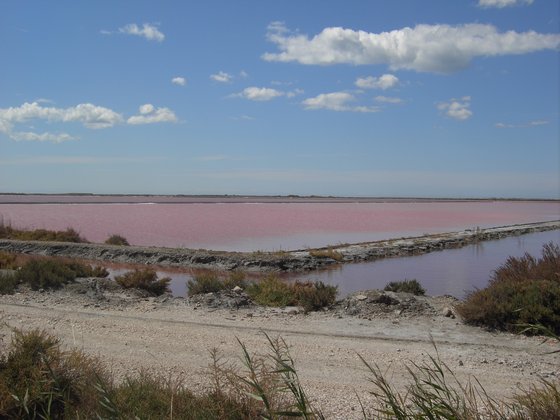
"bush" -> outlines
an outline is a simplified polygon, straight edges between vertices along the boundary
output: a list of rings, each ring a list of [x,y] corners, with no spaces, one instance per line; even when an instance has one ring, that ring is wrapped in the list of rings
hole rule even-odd
[[[249,285],[247,289],[247,293],[256,303],[266,306],[302,306],[306,312],[320,309],[332,305],[335,301],[337,290],[336,286],[325,285],[323,282],[296,282],[292,284],[281,281],[277,277],[270,275],[259,282]]]
[[[415,279],[409,280],[406,279],[402,281],[391,282],[386,285],[384,289],[385,291],[398,292],[402,292],[411,293],[417,296],[425,295],[425,290],[419,282]]]
[[[286,283],[281,281],[273,275],[270,275],[259,282],[251,284],[247,289],[247,292],[252,299],[258,304],[266,306],[273,306],[278,307],[295,305],[297,303],[294,294],[293,289]]]
[[[338,286],[326,285],[323,282],[319,281],[317,282],[296,282],[293,286],[295,298],[299,305],[303,307],[306,312],[318,310],[322,308],[331,306],[335,303]]]
[[[0,295],[9,294],[13,294],[16,290],[19,283],[18,277],[17,277],[16,273],[6,271],[4,272],[0,271]]]
[[[6,252],[1,252],[0,250],[0,269],[15,269],[18,267],[16,262],[17,258],[15,254],[8,253]]]
[[[204,274],[196,276],[191,280],[188,280],[187,284],[188,288],[188,295],[193,296],[198,294],[213,293],[217,292],[225,288],[224,283],[219,279],[217,275],[213,274]]]
[[[0,238],[20,240],[52,241],[64,242],[83,243],[88,242],[86,239],[82,238],[76,230],[72,228],[68,228],[63,231],[57,231],[42,229],[28,230],[16,229],[4,224],[2,220],[0,220]]]
[[[78,351],[62,352],[58,339],[44,332],[37,330],[25,332],[15,330],[8,353],[0,355],[0,418],[74,418],[78,412],[80,418],[92,418],[99,406],[95,385],[106,378],[106,374],[99,361]]]
[[[72,282],[76,277],[76,273],[66,263],[53,259],[34,259],[27,262],[18,273],[18,280],[28,285],[34,290],[43,289],[57,289],[68,283]]]
[[[224,280],[223,281],[224,288],[228,290],[234,289],[235,287],[239,287],[245,289],[248,285],[245,279],[245,272],[237,270],[230,273],[229,277]]]
[[[33,259],[24,264],[17,274],[17,279],[22,283],[29,285],[33,290],[44,289],[57,289],[68,283],[73,282],[76,278],[83,277],[106,277],[108,274],[107,270],[101,267],[95,267],[73,260],[68,261],[54,258],[49,258],[45,259]]]
[[[458,305],[457,310],[467,324],[484,326],[494,329],[517,331],[520,324],[539,324],[558,334],[560,333],[560,250],[558,246],[551,243],[544,246],[542,250],[542,257],[537,259],[528,254],[518,258],[511,257],[500,267],[494,272],[487,287],[470,293],[462,304]]]
[[[128,246],[130,245],[126,238],[120,235],[114,234],[113,233],[105,242],[105,244],[111,245]]]
[[[129,289],[129,288],[145,290],[151,294],[157,296],[169,291],[168,287],[171,279],[167,277],[158,280],[157,273],[151,269],[145,269],[143,270],[135,270],[124,274],[124,275],[115,277],[115,281],[124,288]]]

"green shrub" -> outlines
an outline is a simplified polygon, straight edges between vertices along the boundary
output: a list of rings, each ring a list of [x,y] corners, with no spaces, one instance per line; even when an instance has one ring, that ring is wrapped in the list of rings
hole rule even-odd
[[[419,282],[415,279],[409,280],[406,279],[402,281],[391,282],[386,285],[384,289],[385,291],[398,292],[402,292],[411,293],[417,296],[421,296],[425,295],[425,290]]]
[[[151,294],[157,296],[169,291],[169,284],[171,279],[167,277],[160,279],[158,279],[157,273],[151,269],[146,269],[142,270],[136,270],[128,272],[123,275],[115,277],[115,281],[124,288],[129,289],[129,288],[145,290]]]
[[[65,263],[61,261],[53,259],[34,259],[27,262],[18,272],[18,277],[19,281],[30,286],[33,290],[44,289],[57,289],[68,283],[72,282],[76,277],[76,273]]]
[[[108,274],[107,270],[101,267],[95,267],[73,260],[66,260],[55,258],[43,258],[39,259],[31,259],[24,264],[17,274],[17,279],[22,283],[29,285],[33,290],[44,289],[57,289],[68,283],[73,282],[76,278],[83,277],[106,277]]]
[[[117,234],[113,234],[103,243],[110,245],[128,246],[130,245],[126,238],[122,236]]]
[[[295,305],[297,303],[294,293],[293,288],[273,275],[269,275],[259,282],[251,284],[247,289],[248,295],[258,304],[266,306],[273,306],[278,307]]]
[[[217,275],[210,273],[196,276],[192,279],[187,281],[188,291],[188,295],[193,296],[198,294],[213,293],[217,292],[225,288],[224,284]]]
[[[322,281],[314,282],[297,282],[293,283],[293,287],[295,298],[299,305],[303,307],[306,312],[318,310],[322,308],[331,306],[335,303],[338,286],[326,285]]]
[[[462,304],[457,306],[457,310],[466,323],[504,330],[515,331],[519,329],[519,324],[539,324],[558,334],[560,333],[560,250],[558,246],[553,244],[548,244],[543,247],[541,258],[537,259],[527,254],[519,258],[510,257],[504,264],[495,271],[487,287],[470,293]]]
[[[19,281],[16,273],[8,272],[0,272],[0,295],[8,294],[12,294],[16,291]]]

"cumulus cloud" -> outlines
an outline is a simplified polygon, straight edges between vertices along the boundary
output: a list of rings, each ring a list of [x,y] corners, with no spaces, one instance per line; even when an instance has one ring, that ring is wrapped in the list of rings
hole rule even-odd
[[[171,81],[174,84],[181,86],[185,86],[187,82],[185,78],[177,76],[177,77],[172,78]]]
[[[229,83],[233,79],[232,75],[222,71],[218,72],[218,73],[210,75],[210,78],[215,81],[222,83]]]
[[[165,39],[165,35],[155,26],[150,24],[144,23],[141,28],[138,24],[132,23],[134,24],[128,24],[118,29],[118,32],[129,35],[139,36],[144,38],[150,41],[154,41],[161,42]],[[106,33],[106,31],[102,31],[102,33]]]
[[[78,138],[66,133],[52,133],[48,132],[40,133],[17,130],[17,126],[36,120],[42,120],[50,123],[59,122],[63,123],[78,122],[88,129],[102,129],[112,127],[125,121],[122,115],[108,108],[87,103],[65,108],[60,108],[49,106],[43,106],[38,102],[31,102],[20,106],[0,109],[0,133],[4,133],[14,141],[33,141],[58,143]],[[139,109],[140,115],[131,117],[126,122],[130,124],[145,124],[159,122],[176,122],[177,118],[173,112],[167,108],[156,108],[150,104],[144,104]]]
[[[501,32],[493,25],[485,24],[448,25],[444,24],[430,25],[425,24],[379,33],[373,33],[337,27],[327,27],[313,37],[290,32],[281,22],[268,27],[267,39],[278,47],[279,52],[265,53],[262,57],[265,61],[296,62],[307,65],[331,65],[343,63],[358,65],[386,64],[392,69],[406,69],[422,72],[451,73],[467,67],[474,58],[494,56],[523,54],[545,50],[560,50],[560,34],[542,34],[531,31],[522,33],[513,31]]]
[[[380,89],[385,90],[393,87],[397,85],[399,81],[397,77],[391,74],[385,74],[379,77],[373,77],[371,76],[363,78],[358,78],[355,83],[356,86],[363,89]]]
[[[454,98],[447,102],[443,102],[438,104],[437,106],[439,110],[444,112],[448,117],[458,120],[466,120],[470,118],[473,114],[470,108],[470,103],[471,99],[469,95],[459,99]]]
[[[161,108],[156,108],[151,104],[145,104],[139,107],[139,111],[140,115],[133,116],[127,119],[127,123],[133,125],[150,124],[154,123],[171,122],[177,122],[177,118],[174,112],[168,108],[163,107]]]
[[[394,104],[398,104],[403,102],[402,98],[394,97],[380,96],[376,96],[374,99],[376,102]]]
[[[333,92],[331,93],[321,94],[315,97],[305,99],[302,103],[305,109],[310,110],[322,110],[320,109],[344,112],[378,112],[380,108],[372,106],[359,106],[351,105],[356,99],[354,95],[346,92]]]
[[[278,97],[284,96],[285,93],[272,88],[258,87],[247,87],[241,92],[235,95],[249,100],[256,101],[268,101]]]
[[[531,5],[534,0],[478,0],[478,6],[484,8],[502,8],[514,6],[527,5]]]

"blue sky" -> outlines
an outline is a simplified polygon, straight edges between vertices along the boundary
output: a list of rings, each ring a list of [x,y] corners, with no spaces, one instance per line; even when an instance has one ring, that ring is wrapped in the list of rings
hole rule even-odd
[[[154,1],[4,1],[0,15],[0,192],[69,192],[182,194],[271,194],[448,197],[499,197],[560,198],[560,25],[558,0],[418,0]]]

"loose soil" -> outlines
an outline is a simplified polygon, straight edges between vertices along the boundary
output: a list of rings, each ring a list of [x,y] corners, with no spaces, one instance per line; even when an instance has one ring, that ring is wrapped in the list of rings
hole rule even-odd
[[[357,355],[380,367],[397,389],[404,390],[409,381],[405,367],[413,362],[420,363],[437,352],[463,383],[476,377],[492,397],[509,398],[521,387],[527,388],[541,378],[560,379],[560,356],[546,353],[559,347],[551,342],[541,344],[541,338],[485,331],[462,323],[453,310],[456,300],[451,297],[416,297],[406,294],[365,291],[351,295],[328,310],[304,314],[300,308],[266,308],[255,306],[240,293],[229,292],[224,295],[205,295],[196,299],[174,298],[170,296],[150,297],[134,291],[125,291],[110,281],[99,279],[82,279],[77,283],[55,292],[21,291],[17,294],[0,296],[0,346],[10,343],[11,328],[40,328],[59,336],[67,348],[78,348],[104,359],[119,378],[146,368],[167,375],[182,375],[191,389],[200,390],[210,385],[206,370],[211,361],[210,350],[216,348],[224,359],[241,365],[239,339],[254,353],[266,354],[268,350],[263,332],[284,338],[289,345],[301,380],[312,399],[328,418],[362,418],[357,394],[367,409],[372,400],[368,392],[373,389],[367,371]]]

